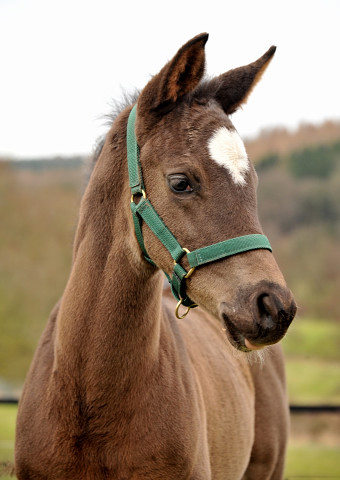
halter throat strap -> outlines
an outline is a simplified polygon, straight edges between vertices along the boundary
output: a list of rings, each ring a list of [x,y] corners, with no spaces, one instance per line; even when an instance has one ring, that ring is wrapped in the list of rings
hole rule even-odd
[[[251,250],[260,249],[266,249],[272,251],[269,241],[266,236],[259,234],[253,234],[237,237],[198,249],[191,252],[180,245],[176,238],[167,227],[150,202],[147,198],[145,187],[143,182],[142,169],[140,161],[140,153],[135,134],[135,125],[137,106],[135,105],[130,113],[127,128],[127,154],[131,200],[130,204],[133,218],[136,236],[145,259],[154,266],[157,266],[147,253],[144,243],[142,232],[142,225],[144,221],[157,238],[166,247],[174,262],[172,275],[165,273],[169,281],[173,295],[178,301],[176,312],[177,318],[182,318],[193,308],[197,306],[186,294],[186,279],[190,277],[196,268],[214,261]],[[188,272],[179,263],[186,254],[190,268]],[[188,307],[184,315],[179,315],[179,308],[181,304]],[[138,203],[134,203],[136,196],[140,197]]]

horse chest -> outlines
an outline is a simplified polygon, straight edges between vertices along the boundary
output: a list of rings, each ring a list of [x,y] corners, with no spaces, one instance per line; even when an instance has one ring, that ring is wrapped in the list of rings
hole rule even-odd
[[[237,355],[235,356],[225,342],[220,331],[207,317],[203,318],[195,314],[195,318],[182,325],[181,329],[185,339],[195,374],[197,389],[200,399],[200,413],[202,421],[206,426],[206,435],[212,474],[211,479],[236,479],[241,478],[248,465],[254,440],[255,410],[255,390],[249,366],[244,358]]]

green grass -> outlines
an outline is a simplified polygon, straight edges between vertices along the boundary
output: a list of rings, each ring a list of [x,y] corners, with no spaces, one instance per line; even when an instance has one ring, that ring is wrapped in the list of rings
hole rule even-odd
[[[311,359],[288,359],[286,363],[287,381],[290,403],[299,404],[315,405],[320,404],[340,404],[340,362],[330,362]]]
[[[314,360],[317,358],[324,360],[335,360],[340,361],[340,328],[339,323],[329,321],[331,320],[302,318],[297,317],[293,322],[287,334],[282,343],[287,357],[302,358],[306,359],[311,358]]]
[[[0,475],[2,480],[6,480],[12,478],[9,476],[2,476],[1,474],[2,472],[1,465],[9,461],[13,463],[14,453],[15,424],[17,409],[17,405],[0,405]]]
[[[313,444],[297,445],[291,444],[288,448],[285,474],[284,479],[291,480],[306,478],[313,478],[313,480],[320,480],[328,478],[336,479],[340,479],[339,447],[324,446],[317,444]]]
[[[291,403],[306,404],[318,404],[323,403],[340,404],[340,331],[339,324],[328,320],[304,319],[295,319],[282,343],[285,352],[288,390]]]

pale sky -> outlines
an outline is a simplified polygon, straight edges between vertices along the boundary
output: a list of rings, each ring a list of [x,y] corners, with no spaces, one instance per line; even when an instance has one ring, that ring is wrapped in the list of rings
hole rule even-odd
[[[176,52],[180,46],[196,34],[207,31],[210,35],[206,48],[208,75],[215,75],[255,60],[274,44],[278,47],[274,60],[242,110],[233,116],[233,123],[243,138],[254,136],[263,128],[282,126],[295,129],[300,122],[319,123],[327,119],[340,119],[340,100],[339,96],[340,76],[340,0],[172,0],[165,2],[158,0],[15,0],[0,0],[0,154],[21,157],[85,154],[90,153],[97,137],[104,131],[102,116],[110,111],[110,101],[121,96],[122,88],[131,91],[135,87],[142,88],[147,82]]]

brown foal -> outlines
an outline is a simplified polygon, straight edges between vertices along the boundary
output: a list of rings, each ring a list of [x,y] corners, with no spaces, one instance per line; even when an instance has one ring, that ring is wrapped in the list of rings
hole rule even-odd
[[[269,249],[255,249],[197,267],[186,281],[186,293],[198,306],[181,321],[174,314],[176,303],[163,285],[165,272],[171,277],[175,261],[144,221],[141,226],[145,249],[155,265],[147,263],[137,240],[131,212],[126,140],[126,133],[131,104],[123,110],[114,121],[99,154],[81,204],[71,272],[62,298],[52,312],[27,377],[18,411],[15,459],[16,476],[21,480],[35,479],[196,480],[282,479],[287,435],[288,417],[283,358],[280,346],[275,344],[283,337],[296,312],[295,302]],[[263,233],[258,219],[256,198],[257,176],[229,116],[242,105],[268,65],[275,51],[274,46],[258,60],[209,80],[204,79],[206,34],[201,34],[186,43],[141,92],[138,98],[135,130],[146,194],[166,226],[185,248],[193,250],[240,236]],[[255,361],[260,348],[270,352],[263,361]],[[190,267],[185,255],[180,262],[187,271]]]

